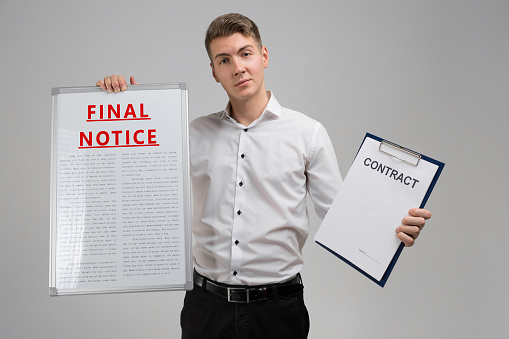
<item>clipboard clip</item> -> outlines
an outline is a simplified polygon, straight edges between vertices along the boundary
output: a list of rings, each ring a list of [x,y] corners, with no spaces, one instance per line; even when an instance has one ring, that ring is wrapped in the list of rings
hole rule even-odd
[[[406,163],[416,167],[419,163],[421,156],[419,153],[409,150],[403,147],[385,140],[380,143],[379,151]]]

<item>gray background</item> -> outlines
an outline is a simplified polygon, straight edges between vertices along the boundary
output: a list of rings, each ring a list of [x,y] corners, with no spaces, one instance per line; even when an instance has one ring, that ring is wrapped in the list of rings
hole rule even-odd
[[[303,273],[311,319],[311,338],[505,338],[509,336],[508,314],[507,269],[509,230],[507,226],[507,190],[508,144],[505,132],[508,124],[509,90],[509,1],[501,1],[279,1],[252,1],[248,3],[228,1],[16,1],[0,0],[1,119],[0,338],[179,338],[179,317],[184,292],[162,292],[49,298],[48,291],[51,101],[51,87],[92,85],[106,74],[136,75],[139,83],[187,81],[190,89],[190,119],[224,108],[228,98],[212,77],[202,42],[206,28],[215,16],[228,12],[242,12],[258,24],[271,58],[265,82],[284,106],[304,112],[325,124],[333,141],[341,171],[345,176],[365,132],[371,132],[446,162],[445,170],[427,206],[434,213],[414,248],[406,249],[383,290],[319,247],[311,240],[320,222],[310,211],[313,225],[305,251],[306,264]]]

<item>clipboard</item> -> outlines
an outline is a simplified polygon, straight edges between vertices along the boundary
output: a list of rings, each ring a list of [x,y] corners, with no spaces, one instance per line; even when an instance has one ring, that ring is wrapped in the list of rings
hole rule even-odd
[[[432,158],[367,132],[356,157],[335,199],[315,236],[315,242],[380,286],[384,287],[405,245],[396,238],[394,230],[408,210],[415,207],[423,208],[431,195],[445,164]],[[382,215],[377,218],[376,213]]]

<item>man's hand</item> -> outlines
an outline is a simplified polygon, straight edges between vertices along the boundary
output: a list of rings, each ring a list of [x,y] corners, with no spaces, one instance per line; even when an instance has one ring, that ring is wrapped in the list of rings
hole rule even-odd
[[[402,219],[402,224],[396,228],[397,237],[405,244],[405,247],[409,247],[413,246],[422,229],[425,225],[425,221],[431,218],[431,212],[425,209],[413,208],[408,211],[409,215]]]
[[[121,91],[125,91],[127,89],[127,85],[124,77],[120,75],[110,75],[112,76],[107,76],[102,80],[97,81],[96,86],[100,87],[105,90],[109,92],[113,92],[117,93]],[[131,85],[136,84],[138,84],[135,80],[133,76],[131,76],[130,79],[130,83]]]

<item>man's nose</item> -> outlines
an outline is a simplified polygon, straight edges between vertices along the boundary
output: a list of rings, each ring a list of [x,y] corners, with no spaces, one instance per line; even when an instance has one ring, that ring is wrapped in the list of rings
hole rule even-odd
[[[237,76],[243,73],[245,73],[245,69],[244,65],[240,59],[235,58],[233,63],[234,65],[234,72],[235,76]]]

